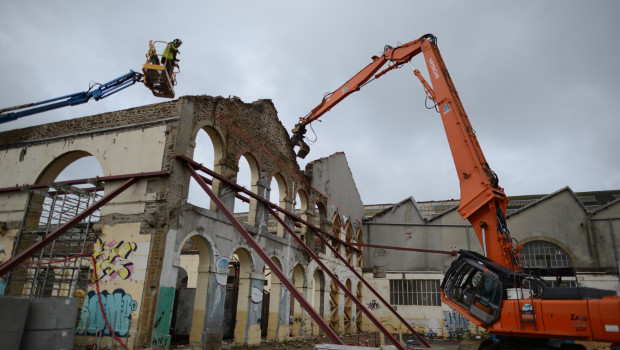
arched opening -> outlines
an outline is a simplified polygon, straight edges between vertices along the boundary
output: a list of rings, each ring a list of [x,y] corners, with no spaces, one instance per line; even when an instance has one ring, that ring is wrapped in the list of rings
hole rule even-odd
[[[357,265],[361,268],[363,268],[364,256],[364,248],[363,246],[364,242],[363,237],[363,233],[361,227],[358,227],[356,230],[357,243],[361,244],[357,246],[358,250],[357,255]]]
[[[258,163],[254,157],[251,154],[247,153],[240,157],[238,164],[239,169],[237,173],[236,183],[248,190],[257,193],[257,186],[259,175]],[[247,202],[235,197],[234,209],[234,213],[238,220],[251,226],[255,226],[257,202],[255,199],[250,198],[248,203]],[[249,196],[243,195],[247,198]]]
[[[348,219],[345,225],[345,241],[350,244],[353,243],[353,231],[351,223]],[[354,249],[350,246],[345,246],[345,258],[348,263],[352,266],[354,266],[355,262],[354,261]]]
[[[193,314],[193,304],[195,296],[194,294],[189,295],[188,291],[192,291],[195,292],[195,285],[190,288],[189,285],[189,277],[186,269],[182,267],[178,267],[177,275],[177,279],[175,287],[175,295],[171,317],[171,345],[175,346],[183,344],[189,344],[189,333],[191,329],[191,318],[183,316]]]
[[[329,313],[329,325],[335,332],[339,332],[339,319],[340,321],[339,313],[339,288],[336,282],[333,279],[330,286]]]
[[[250,305],[250,299],[251,283],[250,278],[253,264],[249,252],[243,248],[238,248],[233,254],[229,268],[229,281],[226,292],[225,317],[225,326],[232,330],[233,342],[243,344],[247,341],[245,338],[248,321],[248,312]],[[233,316],[234,314],[234,319],[230,319],[226,324],[226,314]],[[228,292],[232,292],[231,296]]]
[[[319,315],[324,319],[325,309],[325,302],[324,298],[325,294],[325,279],[324,274],[321,270],[317,268],[314,272],[313,276],[312,291],[312,298],[311,300],[313,308],[318,311]],[[312,325],[313,327],[311,333],[313,335],[318,335],[320,329],[313,322]]]
[[[181,345],[194,344],[201,344],[204,324],[211,259],[211,254],[209,244],[204,238],[198,235],[194,235],[185,240],[181,247],[179,254],[179,270],[177,274],[177,282],[171,323],[173,344]]]
[[[573,261],[568,253],[558,245],[548,241],[537,240],[525,243],[521,252],[523,255],[525,266],[524,271],[530,274],[541,277],[551,286],[556,287],[572,287],[577,286]]]
[[[331,227],[327,218],[327,212],[325,203],[320,201],[315,204],[315,211],[316,215],[314,219],[314,224],[325,232],[329,232]],[[314,238],[314,248],[316,252],[322,253],[326,253],[326,246],[320,238],[316,236]]]
[[[344,308],[343,313],[344,331],[346,335],[352,333],[352,321],[353,317],[352,312],[352,301],[348,294],[344,294]],[[352,283],[350,279],[347,279],[345,283],[346,290],[352,291]]]
[[[307,195],[306,195],[305,191],[301,190],[296,191],[295,202],[295,212],[294,212],[297,216],[301,216],[305,211],[308,207]]]
[[[304,319],[305,313],[300,304],[295,298],[291,297],[290,300],[290,311],[289,315],[293,322],[292,327],[290,330],[290,336],[304,336]],[[297,264],[293,270],[292,277],[292,281],[296,289],[303,295],[305,295],[304,290],[306,285],[305,274],[305,269],[301,264]]]
[[[334,237],[335,237],[332,241],[332,246],[339,256],[340,255],[340,251],[341,243],[340,244],[341,236],[341,229],[342,231],[340,217],[338,213],[334,213],[333,217],[332,218],[332,225],[331,232]],[[337,257],[336,253],[332,253],[334,257]]]
[[[295,201],[295,212],[296,216],[300,217],[304,220],[308,221],[309,217],[308,212],[308,197],[306,193],[303,189],[297,190]],[[303,225],[301,228],[295,229],[299,234],[301,239],[308,244],[307,237],[308,233],[310,232],[307,226]]]
[[[270,196],[269,201],[277,205],[282,208],[286,208],[287,189],[285,180],[281,174],[277,173],[272,178],[270,185]],[[269,232],[275,234],[280,237],[284,237],[284,228],[272,218],[270,218],[269,223],[270,223]],[[282,213],[277,213],[280,218],[284,220],[286,216]]]
[[[218,135],[212,128],[205,128],[198,131],[194,142],[195,146],[193,154],[193,160],[204,165],[208,169],[215,170],[216,158],[216,153],[219,154],[219,159],[221,159],[221,143]],[[206,193],[202,189],[192,177],[190,180],[188,198],[188,203],[205,208],[210,208],[210,199]]]
[[[13,257],[22,252],[41,238],[74,218],[104,195],[103,188],[88,184],[65,185],[58,182],[90,178],[104,175],[102,168],[95,157],[84,151],[72,151],[59,156],[50,163],[37,178],[36,183],[50,184],[47,188],[31,190],[25,211],[22,226],[17,235]],[[8,274],[5,295],[33,297],[50,296],[64,296],[85,295],[87,291],[91,266],[90,257],[75,258],[51,265],[45,263],[93,251],[95,240],[94,224],[99,221],[101,211],[97,210],[63,234],[62,238],[47,246],[39,253],[32,256],[29,261],[38,265],[20,265]]]
[[[265,269],[265,278],[267,282],[266,286],[264,287],[267,292],[264,295],[268,300],[263,299],[263,303],[267,302],[267,317],[262,316],[261,331],[266,327],[266,333],[265,337],[269,340],[282,340],[286,334],[280,334],[280,326],[283,322],[280,318],[280,303],[282,287],[281,281],[272,272],[266,264]],[[275,256],[270,259],[281,269],[281,263]],[[263,304],[263,311],[265,308],[264,304]]]

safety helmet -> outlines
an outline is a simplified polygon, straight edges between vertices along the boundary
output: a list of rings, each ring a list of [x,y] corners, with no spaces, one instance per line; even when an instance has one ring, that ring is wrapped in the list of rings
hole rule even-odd
[[[180,39],[174,39],[173,43],[178,47],[179,46],[183,43],[182,42]]]

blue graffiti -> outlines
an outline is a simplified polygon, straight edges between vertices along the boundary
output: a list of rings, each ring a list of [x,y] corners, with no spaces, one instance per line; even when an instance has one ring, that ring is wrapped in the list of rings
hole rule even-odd
[[[382,307],[381,306],[375,299],[374,299],[366,306],[371,310],[376,310]]]
[[[110,293],[104,290],[101,294],[101,303],[110,327],[113,327],[116,336],[123,337],[128,335],[131,321],[131,313],[137,309],[138,303],[128,294],[122,289],[117,289]],[[110,332],[101,313],[101,309],[98,298],[95,291],[89,291],[85,298],[83,306],[81,310],[80,320],[76,330],[76,334],[81,335],[95,335],[97,334],[110,335]]]

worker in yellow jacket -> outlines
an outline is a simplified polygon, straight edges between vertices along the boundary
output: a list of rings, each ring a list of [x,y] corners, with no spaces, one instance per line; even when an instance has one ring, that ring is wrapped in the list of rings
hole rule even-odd
[[[180,39],[174,39],[173,41],[168,43],[162,55],[162,64],[165,65],[167,72],[172,79],[172,73],[176,60],[176,56],[178,52],[178,48],[181,46],[182,42]]]

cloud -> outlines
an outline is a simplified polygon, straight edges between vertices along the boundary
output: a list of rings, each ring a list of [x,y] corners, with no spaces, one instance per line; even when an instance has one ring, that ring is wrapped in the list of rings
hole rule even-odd
[[[617,157],[620,117],[614,105],[620,93],[620,66],[616,63],[620,55],[620,25],[616,18],[620,5],[617,1],[541,1],[522,4],[509,1],[444,1],[434,2],[406,1],[372,2],[319,0],[305,3],[283,1],[181,2],[168,12],[161,10],[170,2],[152,1],[148,5],[114,0],[103,3],[75,2],[8,2],[0,12],[0,42],[6,51],[0,58],[3,85],[0,106],[9,106],[51,98],[87,89],[90,81],[105,82],[133,70],[140,71],[149,40],[183,39],[177,96],[189,95],[238,96],[247,102],[263,98],[273,99],[282,123],[289,128],[321,101],[323,94],[335,90],[382,52],[384,46],[407,42],[429,32],[437,35],[442,55],[487,158],[509,194],[549,193],[567,185],[579,190],[620,189],[620,164]],[[459,198],[458,182],[439,115],[424,108],[424,92],[407,65],[384,76],[345,100],[313,125],[318,137],[306,162],[341,150],[346,154],[364,202],[396,202],[411,195],[420,200]],[[0,125],[0,131],[161,102],[139,84],[99,102],[53,111]],[[413,63],[426,75],[423,59],[417,57]]]

